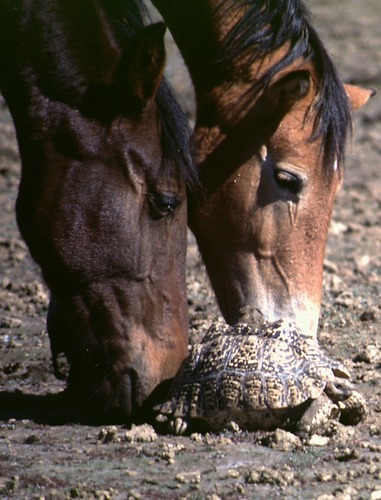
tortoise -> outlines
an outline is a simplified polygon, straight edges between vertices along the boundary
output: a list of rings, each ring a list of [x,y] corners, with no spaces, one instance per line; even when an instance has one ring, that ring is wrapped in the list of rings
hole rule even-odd
[[[273,430],[279,427],[287,429],[297,428],[297,432],[314,432],[322,423],[348,409],[345,417],[348,423],[356,423],[364,418],[366,406],[362,396],[355,391],[350,381],[350,375],[345,366],[325,355],[315,337],[304,335],[292,321],[280,320],[272,323],[263,322],[257,327],[244,323],[239,323],[233,326],[222,323],[212,324],[202,341],[192,347],[189,356],[183,363],[173,383],[166,401],[155,408],[158,413],[156,421],[167,426],[167,430],[175,434],[183,434],[199,428],[220,431],[230,422],[234,422],[243,430]]]

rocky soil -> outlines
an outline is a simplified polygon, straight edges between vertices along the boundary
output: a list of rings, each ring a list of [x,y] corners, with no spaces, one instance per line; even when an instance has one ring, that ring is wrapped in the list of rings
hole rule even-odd
[[[314,436],[304,444],[294,435],[282,431],[250,433],[230,429],[223,433],[182,437],[160,436],[148,425],[127,429],[122,426],[48,425],[17,410],[28,401],[31,407],[43,404],[43,395],[62,390],[65,385],[53,377],[45,320],[47,305],[47,292],[15,225],[14,207],[19,177],[19,159],[12,122],[5,107],[0,104],[0,421],[0,498],[20,498],[181,499],[303,498],[308,499],[381,499],[381,356],[379,331],[381,324],[381,229],[380,225],[381,187],[381,34],[380,26],[381,4],[380,0],[347,0],[338,2],[315,0],[310,3],[318,27],[346,81],[378,89],[379,94],[357,115],[353,145],[348,155],[345,184],[337,199],[330,231],[325,263],[324,294],[319,333],[320,340],[329,355],[344,362],[353,375],[356,387],[367,399],[370,411],[366,421],[353,428],[334,423],[326,436]],[[210,323],[220,316],[193,239],[189,235],[188,277],[191,342],[200,339]],[[173,59],[172,45],[169,72],[191,116],[192,110],[192,92],[187,85],[181,61]]]

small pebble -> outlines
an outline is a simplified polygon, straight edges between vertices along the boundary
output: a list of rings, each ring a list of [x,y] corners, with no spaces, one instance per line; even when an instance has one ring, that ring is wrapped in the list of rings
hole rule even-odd
[[[307,441],[307,445],[312,446],[326,446],[329,442],[329,437],[322,436],[315,434],[310,437],[311,438]]]

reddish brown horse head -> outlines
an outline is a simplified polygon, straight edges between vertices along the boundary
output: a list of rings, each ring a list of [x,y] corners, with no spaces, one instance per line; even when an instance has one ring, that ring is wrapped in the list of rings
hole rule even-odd
[[[341,184],[343,172],[343,157],[347,133],[351,126],[351,109],[361,106],[370,97],[370,91],[343,85],[332,62],[311,23],[305,8],[300,0],[209,0],[174,2],[155,0],[156,4],[169,26],[189,68],[196,92],[197,104],[196,132],[199,166],[206,194],[191,202],[190,225],[195,234],[222,312],[228,322],[235,322],[249,309],[257,310],[268,321],[289,317],[296,321],[306,333],[316,334],[321,297],[323,257],[334,197]]]
[[[187,310],[185,286],[186,220],[186,185],[193,177],[187,123],[162,75],[165,57],[162,24],[144,27],[142,6],[138,0],[120,1],[98,0],[4,0],[0,6],[0,56],[2,64],[0,87],[14,119],[22,162],[22,174],[17,206],[17,219],[22,234],[52,293],[48,321],[53,357],[63,352],[70,362],[68,393],[95,405],[97,411],[124,417],[134,413],[160,382],[173,376],[187,353]]]

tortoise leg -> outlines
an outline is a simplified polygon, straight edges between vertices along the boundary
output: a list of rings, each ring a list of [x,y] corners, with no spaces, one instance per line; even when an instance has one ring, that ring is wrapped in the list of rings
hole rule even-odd
[[[296,425],[295,433],[304,438],[313,434],[323,434],[329,429],[331,421],[338,421],[344,425],[356,425],[365,420],[367,413],[367,405],[363,396],[357,391],[351,390],[351,393],[345,398],[341,398],[335,401],[330,395],[324,393],[315,400],[313,400]]]
[[[343,401],[339,401],[338,405],[340,410],[340,422],[345,425],[356,425],[361,422],[365,420],[368,410],[365,398],[357,391],[353,391],[350,397]]]
[[[316,399],[312,401],[296,425],[295,433],[302,438],[305,438],[314,434],[324,434],[332,420],[339,420],[340,412],[338,405],[333,402],[324,392],[323,394]]]

